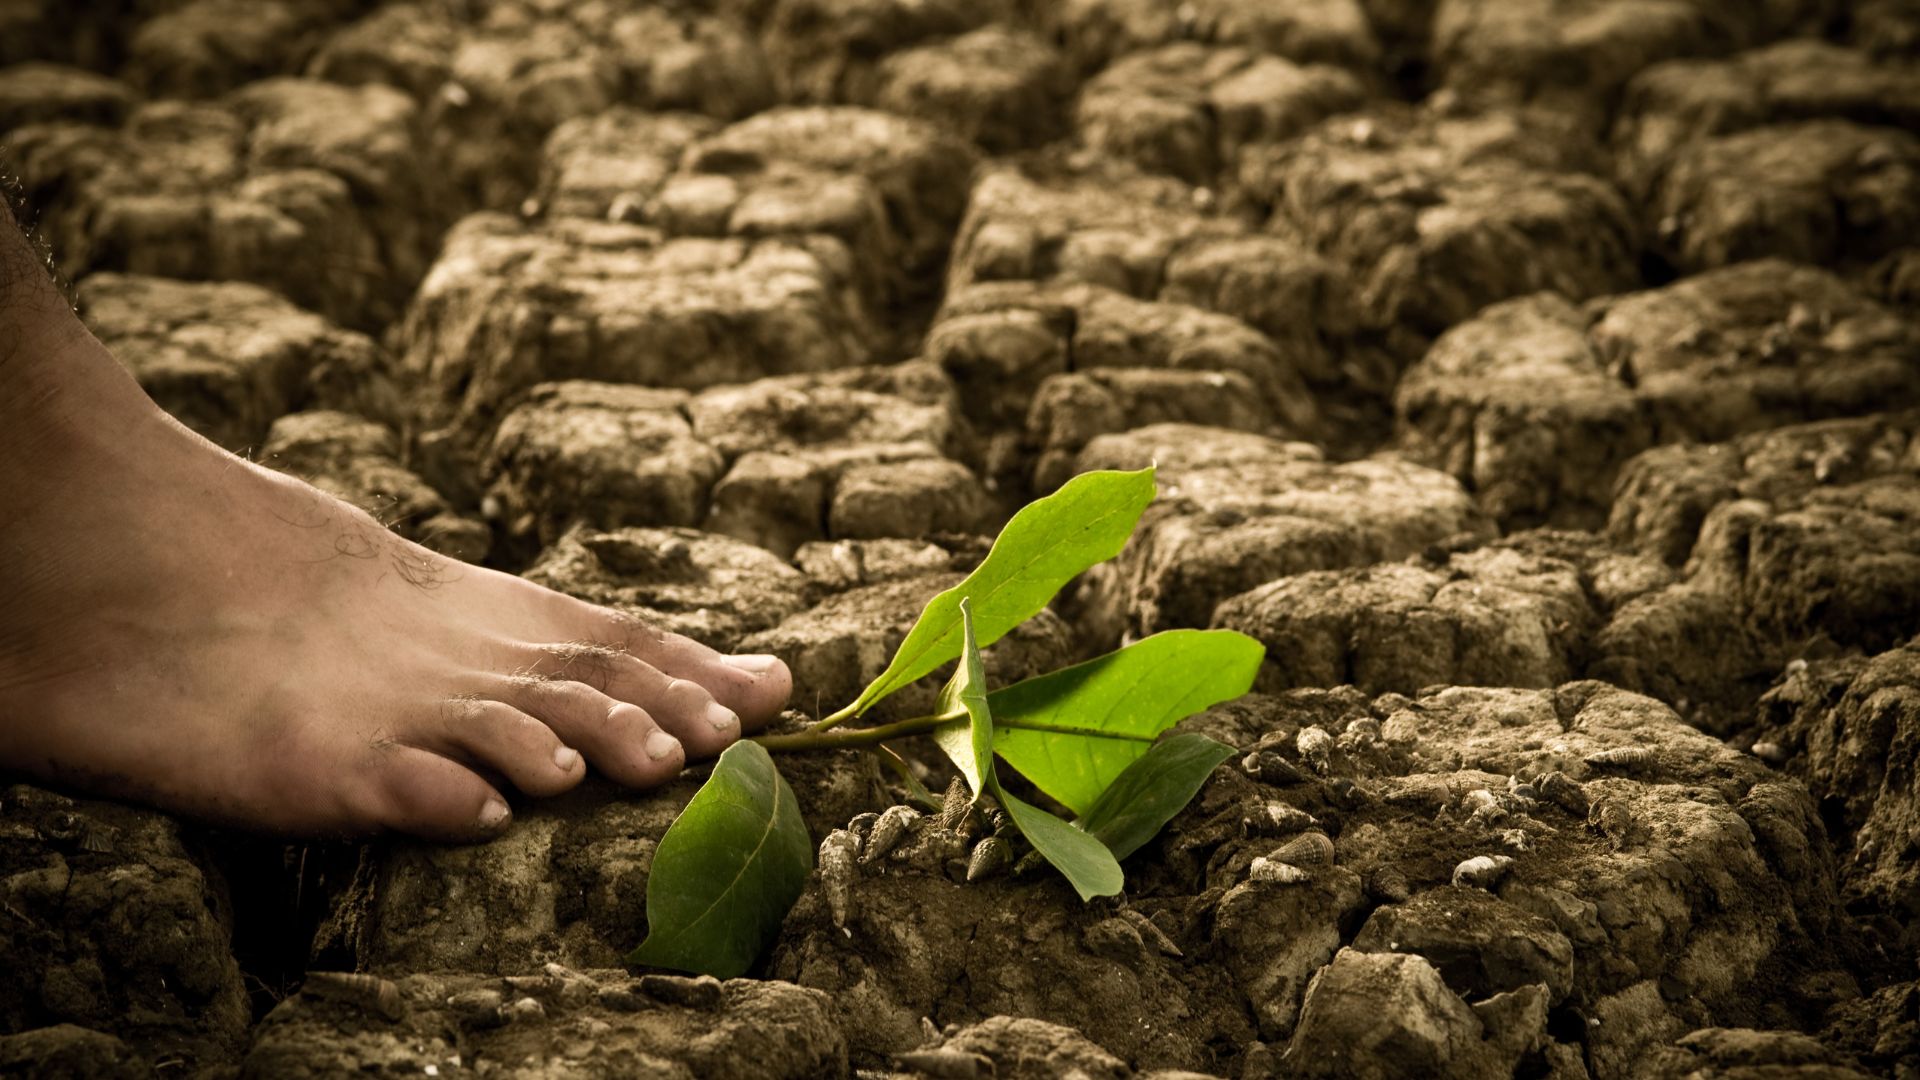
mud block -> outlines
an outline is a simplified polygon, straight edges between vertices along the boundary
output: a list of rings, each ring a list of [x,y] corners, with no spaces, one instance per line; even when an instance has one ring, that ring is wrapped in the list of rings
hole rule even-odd
[[[1197,185],[1215,183],[1221,170],[1233,165],[1241,148],[1251,142],[1273,142],[1290,138],[1330,115],[1358,107],[1368,96],[1365,84],[1349,70],[1325,64],[1302,64],[1240,48],[1214,48],[1186,41],[1122,58],[1085,84],[1076,107],[1076,131],[1084,144],[1099,153],[1131,162],[1148,171],[1166,173]]]
[[[686,408],[696,436],[730,458],[752,451],[786,451],[871,444],[892,446],[919,445],[934,453],[959,458],[967,457],[973,437],[961,415],[956,387],[938,367],[925,361],[851,369],[818,375],[789,376],[706,390],[693,397]]]
[[[1239,237],[1203,237],[1184,245],[1167,260],[1157,299],[1232,316],[1263,332],[1286,356],[1312,386],[1355,386],[1370,389],[1385,389],[1347,347],[1358,324],[1352,283],[1344,269],[1303,244],[1279,236],[1255,235]]]
[[[543,147],[541,179],[534,197],[546,215],[637,222],[644,220],[646,204],[670,178],[686,148],[720,128],[716,122],[696,114],[649,112],[618,106],[602,113],[567,121],[556,128]]]
[[[1920,314],[1920,247],[1908,247],[1891,253],[1866,271],[1863,277],[1863,283],[1873,296],[1904,314],[1910,319]]]
[[[1779,645],[1749,623],[1737,598],[1715,590],[1684,582],[1640,595],[1619,606],[1593,636],[1586,674],[1665,702],[1702,730],[1727,733],[1749,723],[1752,705],[1775,677],[1784,661]]]
[[[183,4],[155,5],[168,9],[140,24],[130,39],[122,76],[148,97],[212,98],[259,79],[296,74],[331,29],[353,15],[354,0],[191,0]]]
[[[1459,484],[1446,474],[1388,457],[1334,465],[1302,455],[1271,439],[1264,446],[1230,441],[1219,457],[1204,438],[1214,433],[1181,425],[1155,425],[1124,434],[1096,437],[1080,455],[1076,468],[1137,468],[1158,460],[1161,498],[1149,509],[1126,552],[1097,576],[1104,596],[1094,605],[1108,618],[1142,631],[1212,625],[1215,607],[1225,599],[1286,575],[1400,559],[1461,533],[1487,535],[1491,528]]]
[[[60,121],[109,125],[119,124],[135,105],[133,89],[116,80],[81,69],[45,62],[24,62],[0,68],[0,133],[34,124]]]
[[[1704,272],[1666,287],[1595,302],[1587,337],[1609,367],[1630,383],[1653,424],[1656,440],[1715,442],[1776,426],[1901,408],[1920,403],[1920,374],[1909,359],[1920,346],[1920,329],[1826,270],[1770,259]]]
[[[955,385],[968,420],[983,432],[1006,428],[1023,420],[1042,382],[1070,371],[1073,337],[1078,313],[1069,296],[1023,283],[1002,283],[975,287],[949,296],[928,334],[922,351]]]
[[[155,277],[106,273],[89,276],[79,288],[81,314],[89,328],[165,410],[211,440],[237,453],[259,448],[276,418],[303,408],[338,409],[384,420],[398,420],[400,403],[385,354],[367,337],[341,328],[261,287],[237,283],[191,283]]]
[[[875,444],[775,452],[753,451],[738,457],[713,489],[711,505],[703,527],[789,555],[806,543],[828,539],[903,537],[916,538],[944,532],[973,532],[989,528],[993,504],[977,477],[963,465],[933,454],[926,446]]]
[[[1659,187],[1664,175],[1682,159],[1696,153],[1714,138],[1767,126],[1825,119],[1912,129],[1920,117],[1920,80],[1911,67],[1868,52],[1801,37],[1723,58],[1670,61],[1647,68],[1629,84],[1613,127],[1617,171],[1631,195],[1644,200]]]
[[[1010,15],[1008,0],[971,3],[949,0],[771,0],[763,6],[767,9],[762,39],[785,100],[802,104],[871,103],[883,76],[880,70],[890,56],[972,31]]]
[[[1632,391],[1612,374],[1586,333],[1587,318],[1556,294],[1538,294],[1490,306],[1472,319],[1446,332],[1405,376],[1394,394],[1399,446],[1410,458],[1448,471],[1474,492],[1482,508],[1504,524],[1550,524],[1592,528],[1606,519],[1616,473],[1625,461],[1652,443],[1653,425]]]
[[[1676,566],[1685,562],[1694,548],[1703,519],[1716,505],[1737,499],[1794,500],[1823,485],[1845,485],[1914,470],[1920,462],[1914,438],[1920,417],[1912,411],[1795,425],[1745,436],[1729,443],[1656,448],[1636,457],[1623,472],[1608,529],[1608,538],[1623,547],[1660,556]]]
[[[0,892],[12,924],[0,944],[0,960],[12,975],[0,990],[0,1028],[16,1034],[0,1045],[0,1062],[29,1048],[50,1055],[43,1062],[63,1061],[121,1069],[120,1075],[149,1075],[128,1061],[174,1060],[189,1068],[223,1066],[243,1047],[250,1016],[247,994],[230,945],[232,920],[222,880],[172,819],[155,812],[102,801],[75,799],[17,783],[0,794]],[[64,1025],[93,1029],[84,1036]]]
[[[351,83],[380,82],[405,88],[420,100],[432,154],[468,208],[502,209],[518,206],[536,183],[542,142],[560,124],[623,105],[650,111],[688,111],[727,121],[749,115],[775,103],[773,80],[763,53],[743,27],[722,16],[650,6],[592,5],[559,11],[533,2],[480,5],[466,11],[435,4],[398,4],[382,8],[339,32],[316,56],[311,70],[320,77]]]
[[[1680,1037],[1672,1046],[1658,1046],[1646,1052],[1634,1066],[1636,1072],[1655,1080],[1672,1080],[1719,1071],[1767,1071],[1792,1076],[1818,1076],[1844,1080],[1862,1080],[1871,1074],[1856,1068],[1857,1063],[1813,1037],[1789,1031],[1765,1031],[1748,1028],[1717,1027],[1698,1029]]]
[[[1641,201],[1657,254],[1688,273],[1764,256],[1864,266],[1905,246],[1920,217],[1912,192],[1920,165],[1920,144],[1910,134],[1920,118],[1920,80],[1909,65],[1823,42],[1800,39],[1721,60],[1673,62],[1648,69],[1630,85],[1614,132],[1620,174],[1630,193]]]
[[[246,281],[273,289],[312,310],[356,329],[378,328],[394,318],[438,242],[440,210],[432,197],[431,177],[418,168],[417,113],[407,97],[385,87],[349,88],[306,80],[278,79],[253,84],[214,104],[158,103],[142,106],[118,129],[53,124],[14,132],[16,163],[30,203],[42,208],[42,230],[69,277],[104,270],[189,279]]]
[[[944,531],[972,531],[986,527],[990,501],[976,478],[957,458],[972,457],[973,436],[960,411],[954,384],[932,363],[915,363],[767,380],[702,392],[688,407],[696,435],[723,453],[731,465],[714,490],[706,527],[789,555],[803,543],[830,538],[909,537]]]
[[[1878,652],[1911,635],[1913,611],[1920,610],[1920,537],[1910,525],[1920,510],[1920,473],[1905,471],[1852,484],[1817,488],[1799,496],[1765,500],[1743,499],[1721,504],[1708,514],[1687,569],[1690,582],[1733,598],[1742,614],[1762,633],[1782,641],[1824,638]]]
[[[1578,672],[1595,617],[1576,566],[1560,559],[1531,556],[1510,549],[1489,548],[1454,556],[1442,566],[1390,564],[1350,570],[1328,570],[1286,577],[1220,603],[1213,621],[1265,642],[1268,654],[1256,685],[1262,691],[1351,683],[1368,692],[1413,693],[1430,684],[1553,687]]]
[[[529,225],[499,215],[483,214],[467,218],[449,234],[436,267],[424,283],[398,336],[405,364],[451,409],[463,410],[473,423],[487,424],[514,395],[542,381],[570,378],[694,389],[775,375],[854,366],[866,362],[873,335],[841,273],[803,248],[780,241],[669,239],[648,227],[567,219]]]
[[[261,1022],[238,1074],[243,1077],[319,1077],[358,1073],[463,1071],[480,1062],[507,1073],[560,1067],[600,1075],[628,1072],[671,1078],[786,1080],[847,1074],[847,1039],[832,1020],[827,996],[782,983],[754,980],[707,981],[713,1001],[693,1003],[649,997],[647,980],[615,966],[579,971],[549,963],[506,976],[476,973],[409,974],[391,979],[330,972],[315,973]]]
[[[151,1063],[141,1058],[122,1041],[110,1035],[69,1024],[59,1024],[0,1037],[0,1070],[25,1075],[98,1077],[104,1080],[144,1080],[157,1075]]]
[[[1283,1040],[1299,1022],[1301,993],[1341,947],[1338,919],[1354,917],[1362,901],[1362,880],[1342,868],[1326,868],[1312,880],[1287,888],[1249,880],[1230,885],[1217,902],[1213,940],[1230,958],[1227,963],[1235,984],[1247,993],[1261,1038]],[[1244,854],[1227,861],[1219,873],[1209,874],[1209,890],[1240,876],[1227,870],[1251,854]]]
[[[827,514],[827,534],[833,538],[868,539],[894,537],[918,538],[938,533],[989,531],[991,506],[987,493],[966,466],[942,458],[923,458],[893,462],[877,461],[850,465],[837,476]]]
[[[538,536],[543,543],[551,543],[577,521],[605,529],[628,525],[696,526],[705,515],[708,492],[725,467],[720,454],[695,438],[684,414],[687,395],[683,392],[595,382],[575,381],[537,386],[502,420],[494,436],[487,467],[497,514],[515,534]]]
[[[1836,119],[1766,127],[1706,140],[1676,158],[1650,202],[1649,215],[1657,223],[1662,253],[1686,272],[1699,271],[1746,259],[1776,256],[1816,263],[1870,263],[1920,231],[1920,138],[1899,129],[1868,127]]]
[[[1274,418],[1269,431],[1311,438],[1321,429],[1320,411],[1301,369],[1313,359],[1299,360],[1238,319],[1180,304],[1144,301],[1104,288],[1072,284],[1035,287],[1011,282],[978,286],[949,298],[927,339],[924,354],[951,375],[972,421],[980,430],[1000,429],[986,449],[989,471],[1024,485],[1027,455],[1054,447],[1044,432],[1062,421],[1057,411],[1034,415],[1043,385],[1073,368],[1078,374],[1138,372],[1126,385],[1146,386],[1147,371],[1237,376],[1255,390],[1251,401],[1234,412],[1243,416],[1255,408]],[[1047,479],[1055,483],[1072,471],[1064,449],[1046,464]],[[1019,426],[1023,423],[1042,440],[1035,446],[1020,446]],[[1167,415],[1157,419],[1215,420],[1211,417]],[[1186,382],[1204,396],[1205,378]]]
[[[1379,48],[1362,6],[1357,0],[1316,0],[1280,6],[1242,0],[1201,0],[1180,8],[1145,0],[1068,0],[1048,13],[1052,30],[1067,46],[1068,55],[1081,71],[1092,72],[1123,56],[1187,39],[1209,44],[1239,46],[1301,62],[1327,62],[1365,69],[1377,61]]]
[[[806,543],[794,554],[793,563],[805,574],[811,590],[821,593],[835,593],[863,586],[951,571],[965,572],[978,565],[990,546],[990,538],[948,536],[933,540],[882,539],[878,540],[846,540]]]
[[[1298,235],[1352,274],[1362,324],[1387,332],[1403,354],[1494,301],[1551,289],[1575,301],[1631,288],[1638,280],[1638,231],[1626,203],[1606,181],[1578,169],[1592,161],[1593,147],[1530,115],[1511,112],[1464,119],[1386,107],[1329,121],[1295,141],[1250,150],[1242,158],[1239,181],[1250,197],[1273,210],[1269,228]]]
[[[374,83],[394,87],[423,102],[442,90],[450,77],[454,55],[462,43],[461,25],[441,6],[412,2],[386,4],[329,34],[307,65],[308,76],[352,86]]]
[[[1658,702],[1596,683],[1575,683],[1550,691],[1452,689],[1390,700],[1380,738],[1410,755],[1412,771],[1375,783],[1365,809],[1345,812],[1335,860],[1373,882],[1386,875],[1414,895],[1451,880],[1467,858],[1512,859],[1475,878],[1485,864],[1463,870],[1463,881],[1549,922],[1574,947],[1569,999],[1612,1010],[1660,982],[1687,986],[1704,1018],[1736,1016],[1745,1005],[1739,972],[1757,970],[1769,954],[1818,942],[1839,916],[1831,852],[1806,789],[1778,778],[1756,760],[1690,728]],[[1658,1038],[1659,1023],[1605,1032],[1603,1045],[1628,1056]],[[1633,871],[1648,858],[1664,859],[1673,873],[1656,882]],[[1334,745],[1364,763],[1367,737],[1347,733]],[[1364,765],[1343,765],[1339,754],[1323,762],[1336,777]],[[1717,794],[1698,802],[1685,793],[1705,789]],[[1323,804],[1308,799],[1300,807],[1316,815]]]
[[[1823,1043],[1852,1056],[1882,1073],[1909,1066],[1919,1057],[1907,1018],[1920,991],[1920,983],[1904,982],[1881,988],[1868,995],[1833,1005],[1827,1026],[1819,1033]]]
[[[856,1060],[883,1060],[925,1045],[920,1018],[982,1028],[953,1032],[928,1059],[986,1057],[1042,1043],[1040,1025],[1070,1026],[1089,1040],[1143,1068],[1197,1068],[1207,1061],[1209,1042],[1243,1043],[1255,1035],[1219,965],[1183,964],[1167,933],[1079,902],[1054,872],[963,884],[945,868],[951,858],[965,865],[968,838],[941,828],[931,814],[921,819],[893,851],[837,881],[850,898],[844,928],[836,924],[824,886],[812,882],[789,916],[771,964],[772,975],[827,992],[834,1002]],[[1047,1038],[1064,1058],[1009,1062],[1012,1076],[1064,1075],[1061,1066],[1102,1063],[1079,1039],[1066,1048]],[[1327,903],[1304,913],[1302,929],[1336,935],[1337,906]],[[968,1001],[955,1000],[945,989],[962,982],[977,988]],[[1016,1017],[1023,1030],[996,1030],[995,1016]],[[912,925],[914,934],[893,934],[888,926]],[[1123,1075],[1097,1068],[1093,1076]],[[1034,979],[1036,969],[1055,974]]]
[[[865,453],[794,454],[750,451],[734,461],[716,486],[704,528],[786,555],[804,544],[821,539],[826,532],[825,509],[830,505],[835,474],[849,456],[870,459],[884,452],[875,449]]]
[[[1639,71],[1663,60],[1712,54],[1760,44],[1789,33],[1817,33],[1835,5],[1827,0],[1796,0],[1762,7],[1723,0],[1527,0],[1508,4],[1493,0],[1442,0],[1435,9],[1431,31],[1431,63],[1437,84],[1476,105],[1538,103],[1585,112],[1602,122],[1621,88]]]
[[[1023,1017],[996,1016],[958,1030],[932,1049],[938,1054],[962,1056],[977,1055],[992,1063],[997,1078],[1022,1078],[1026,1080],[1047,1080],[1067,1068],[1090,1078],[1132,1076],[1129,1066],[1072,1028]]]
[[[1296,1075],[1385,1077],[1412,1074],[1492,1076],[1511,1071],[1530,1044],[1493,1038],[1473,1008],[1449,989],[1433,966],[1421,956],[1370,952],[1343,948],[1309,985],[1302,1006],[1302,1018],[1283,1059]],[[1358,1071],[1347,1068],[1357,1055],[1363,1063]],[[1541,1002],[1539,1019],[1543,1026],[1545,1009]]]
[[[1144,299],[1152,299],[1161,288],[1168,259],[1188,241],[1201,236],[1238,236],[1247,231],[1236,220],[1208,212],[1211,197],[1171,178],[1147,176],[1111,166],[1034,166],[992,165],[984,168],[973,187],[955,239],[947,277],[946,295],[953,298],[975,282],[1070,280],[1103,286]]]
[[[1454,993],[1472,1001],[1537,985],[1547,988],[1550,1003],[1562,1000],[1571,990],[1574,968],[1573,945],[1550,920],[1520,909],[1479,888],[1449,885],[1425,891],[1405,902],[1378,907],[1352,942],[1359,951],[1408,953],[1426,958]]]
[[[1003,154],[1038,146],[1062,135],[1066,126],[1063,104],[1071,95],[1071,80],[1058,50],[1032,34],[996,26],[986,26],[958,36],[889,54],[880,64],[872,104],[880,109],[930,121],[977,144],[989,154]]]
[[[1318,410],[1301,369],[1307,366],[1252,328],[1234,318],[1178,304],[1142,301],[1101,288],[1071,288],[1062,296],[1073,305],[1076,315],[1072,344],[1073,363],[1077,370],[1150,368],[1189,371],[1240,373],[1257,388],[1259,400],[1273,412],[1285,432],[1309,437],[1319,426]]]
[[[1072,477],[1079,452],[1096,437],[1161,423],[1206,424],[1239,431],[1270,433],[1279,427],[1254,383],[1241,373],[1138,369],[1095,369],[1051,376],[1037,388],[1026,422],[1026,441],[1036,452],[1032,483],[1035,491],[1049,492]]]
[[[1920,648],[1911,642],[1868,659],[1856,657],[1803,665],[1767,694],[1761,704],[1762,740],[1772,742],[1786,758],[1783,769],[1805,781],[1814,798],[1831,811],[1828,820],[1844,866],[1843,891],[1852,903],[1903,920],[1920,905],[1920,871],[1903,852],[1920,811],[1919,794],[1903,778],[1912,775],[1916,726],[1920,726]],[[1903,926],[1903,939],[1913,937]]]
[[[484,559],[491,544],[491,533],[486,523],[456,512],[445,497],[400,463],[401,449],[399,437],[384,425],[346,413],[330,411],[304,411],[276,419],[258,454],[261,463],[299,478],[367,513],[378,523],[451,559],[477,563]],[[414,571],[430,578],[441,568],[414,564]]]
[[[645,217],[674,234],[739,236],[743,238],[824,236],[844,247],[851,275],[877,305],[922,297],[935,278],[964,208],[975,153],[967,143],[928,123],[865,108],[831,107],[774,109],[733,125],[694,145],[685,155],[682,171],[667,183],[645,210]]]
[[[584,528],[571,531],[544,551],[522,577],[592,603],[628,612],[649,623],[692,638],[721,651],[732,651],[744,637],[772,626],[807,606],[806,577],[791,564],[761,547],[714,534],[679,528],[626,528],[607,532]]]

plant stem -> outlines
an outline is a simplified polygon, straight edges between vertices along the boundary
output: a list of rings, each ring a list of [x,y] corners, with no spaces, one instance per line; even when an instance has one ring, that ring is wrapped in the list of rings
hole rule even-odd
[[[892,740],[927,733],[940,726],[967,719],[966,713],[946,713],[912,718],[874,727],[830,732],[821,730],[817,724],[800,732],[753,736],[752,740],[771,752],[781,752],[857,748],[876,746]],[[1157,736],[1022,721],[1001,724],[1007,730],[1024,730],[1152,743]]]
[[[800,732],[784,734],[759,735],[752,738],[770,752],[855,748],[879,745],[889,740],[927,733],[944,724],[965,719],[965,714],[939,714],[912,718],[874,727],[834,732],[828,732],[822,728],[824,721]],[[838,723],[834,716],[828,719]]]
[[[849,705],[832,714],[817,721],[806,729],[809,732],[824,732],[851,718],[855,715],[855,703]]]

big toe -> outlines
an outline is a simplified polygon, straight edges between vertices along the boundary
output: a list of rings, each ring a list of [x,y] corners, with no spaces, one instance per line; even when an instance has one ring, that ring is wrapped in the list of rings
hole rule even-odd
[[[792,677],[785,663],[777,657],[766,654],[722,654],[686,639],[684,647],[663,651],[648,659],[669,677],[697,684],[716,702],[736,715],[744,732],[758,731],[779,715],[791,695]]]
[[[744,681],[731,674],[721,680],[728,694],[724,697],[716,690],[716,697],[729,704],[745,719],[751,715],[750,727],[757,730],[779,715],[791,696],[792,678],[789,668],[779,657],[768,654],[734,654],[721,657],[722,665],[730,671],[744,673]]]

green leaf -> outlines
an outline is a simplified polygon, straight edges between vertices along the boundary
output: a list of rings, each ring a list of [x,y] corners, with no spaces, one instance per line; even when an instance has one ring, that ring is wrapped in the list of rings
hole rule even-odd
[[[770,943],[787,912],[800,894],[813,864],[813,846],[795,797],[764,748],[744,739],[731,745],[718,759],[711,776],[670,827],[656,849],[647,887],[648,938],[626,958],[630,962],[730,978],[743,974]]]
[[[884,671],[845,709],[828,719],[833,722],[864,713],[878,701],[962,654],[961,600],[971,600],[977,640],[984,648],[1041,610],[1064,584],[1091,566],[1111,558],[1120,552],[1156,490],[1152,467],[1135,472],[1100,471],[1078,475],[1055,492],[1024,507],[1004,527],[984,561],[960,583],[930,601]]]
[[[1001,757],[1050,796],[1082,816],[1121,774],[1145,753],[1158,735],[1187,716],[1249,691],[1265,654],[1263,646],[1254,639],[1229,630],[1175,630],[1157,634],[1099,658],[999,689],[988,698],[996,721],[995,747]]]
[[[1084,901],[1094,896],[1117,894],[1123,886],[1123,875],[1116,859],[1102,842],[1078,828],[1005,792],[998,783],[993,759],[994,721],[985,687],[985,676],[971,615],[970,601],[963,600],[959,606],[962,629],[962,663],[941,694],[942,709],[964,709],[968,719],[935,729],[934,738],[973,787],[976,802],[982,794],[991,793],[1009,813],[1016,828],[1068,879]]]
[[[1077,827],[1002,790],[998,797],[1020,831],[1047,860],[1062,872],[1084,901],[1093,897],[1119,894],[1123,886],[1123,873],[1116,857],[1101,840]]]
[[[1196,733],[1181,733],[1155,744],[1123,771],[1081,819],[1080,826],[1110,849],[1115,859],[1124,859],[1153,838],[1197,793],[1212,770],[1237,752],[1233,747]]]
[[[962,626],[963,653],[961,662],[938,698],[940,713],[964,713],[967,718],[935,729],[932,736],[961,772],[974,792],[975,801],[997,787],[992,771],[993,719],[985,689],[986,680],[972,621],[970,598],[962,598],[958,605]]]

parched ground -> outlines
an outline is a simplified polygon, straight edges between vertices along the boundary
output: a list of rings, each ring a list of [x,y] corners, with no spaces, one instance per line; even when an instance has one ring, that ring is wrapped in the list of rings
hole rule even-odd
[[[1009,513],[1081,470],[1159,463],[1161,494],[1127,550],[989,653],[994,680],[1021,679],[1168,627],[1234,627],[1268,646],[1254,693],[1185,723],[1240,748],[1163,835],[1128,860],[1126,895],[1085,905],[1046,873],[962,883],[967,836],[927,819],[878,856],[808,887],[754,978],[722,982],[629,971],[654,847],[700,775],[640,797],[597,784],[522,810],[489,846],[281,846],[5,780],[0,799],[0,1074],[66,1076],[1234,1077],[1827,1078],[1920,1075],[1920,31],[1913,0],[401,0],[0,0],[0,138],[88,322],[162,405],[221,445],[314,480],[427,544],[793,667],[798,707],[832,709],[878,672],[924,600],[972,567]],[[816,838],[903,801],[892,775],[851,752],[786,764]]]

